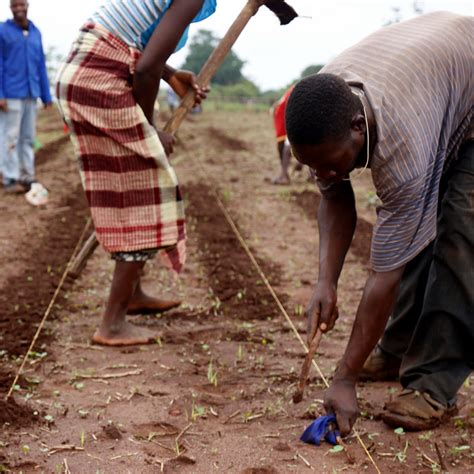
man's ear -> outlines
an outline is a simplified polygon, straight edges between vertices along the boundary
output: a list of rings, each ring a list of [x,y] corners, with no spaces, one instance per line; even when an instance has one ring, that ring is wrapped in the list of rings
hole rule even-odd
[[[357,112],[353,117],[351,121],[351,128],[352,130],[361,134],[365,134],[366,132],[366,121],[364,116],[361,112]]]

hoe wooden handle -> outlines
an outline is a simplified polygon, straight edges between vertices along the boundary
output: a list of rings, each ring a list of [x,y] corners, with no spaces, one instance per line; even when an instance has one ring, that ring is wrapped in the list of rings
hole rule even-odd
[[[265,2],[265,0],[248,0],[248,1],[219,44],[205,63],[197,77],[197,82],[203,87],[208,86],[212,78],[222,64],[230,50],[251,18]],[[164,131],[168,133],[175,133],[188,113],[194,105],[194,91],[190,90],[182,100],[180,105],[175,112],[164,128]]]
[[[316,352],[322,337],[322,333],[320,329],[318,329],[315,336],[311,342],[303,364],[300,376],[298,387],[296,391],[293,396],[293,402],[298,403],[302,401],[305,387],[309,375],[311,364]]]
[[[77,279],[80,274],[84,268],[88,260],[92,255],[99,244],[96,238],[95,232],[93,232],[87,240],[78,254],[73,261],[69,271],[68,276],[73,279]]]

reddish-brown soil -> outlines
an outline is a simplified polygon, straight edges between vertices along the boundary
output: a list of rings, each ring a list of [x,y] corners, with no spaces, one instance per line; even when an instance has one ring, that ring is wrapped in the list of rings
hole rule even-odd
[[[31,233],[26,229],[22,236],[28,243],[20,257],[17,253],[14,259],[32,263],[24,267],[24,272],[13,275],[5,281],[0,298],[0,305],[2,312],[0,318],[0,332],[2,336],[2,349],[12,356],[18,356],[24,354],[36,330],[37,325],[44,313],[52,297],[83,228],[88,214],[84,196],[79,186],[76,182],[71,189],[71,193],[59,202],[60,211],[55,213],[54,219],[50,219],[41,233]],[[47,330],[42,333],[38,343],[38,350],[47,343],[51,331]],[[64,302],[64,292],[58,302],[61,306]]]
[[[363,217],[359,217],[351,247],[352,254],[359,259],[363,265],[368,265],[370,256],[370,244],[373,226],[372,223],[367,220]],[[297,191],[293,192],[293,195],[297,204],[302,208],[309,219],[315,219],[320,200],[320,195],[316,189],[305,189],[302,191]]]
[[[237,318],[242,321],[256,319],[267,319],[278,315],[278,311],[268,291],[264,286],[232,229],[221,212],[216,212],[215,207],[208,205],[215,200],[213,192],[207,185],[199,184],[192,184],[183,186],[185,200],[188,202],[187,210],[189,217],[188,223],[196,229],[198,240],[198,250],[195,257],[201,264],[206,274],[209,286],[212,290],[217,302],[226,303],[222,308],[222,313],[224,317]],[[260,259],[259,263],[267,276],[273,284],[278,285],[280,269],[275,265]]]
[[[347,440],[357,462],[349,466],[343,453],[332,453],[329,446],[314,447],[303,444],[298,439],[305,426],[321,412],[324,384],[313,370],[303,402],[295,406],[291,400],[305,353],[261,280],[216,203],[213,193],[218,193],[303,337],[305,325],[302,312],[317,273],[317,193],[304,174],[295,177],[291,187],[273,187],[264,181],[275,173],[277,162],[270,116],[248,113],[204,115],[185,124],[174,161],[186,198],[188,229],[188,264],[179,282],[170,277],[157,261],[148,264],[144,282],[149,291],[165,297],[181,297],[185,303],[178,309],[162,316],[134,316],[133,320],[156,331],[159,343],[145,347],[120,349],[91,346],[89,342],[104,305],[113,264],[99,248],[78,280],[65,286],[42,335],[8,404],[0,404],[2,431],[0,438],[0,470],[19,472],[128,473],[177,472],[202,473],[228,471],[240,473],[329,472],[376,472],[354,437]],[[51,201],[45,209],[32,209],[21,196],[2,196],[0,234],[2,354],[0,385],[4,394],[44,312],[87,218],[71,147],[51,127],[52,120],[43,121],[52,145],[45,147],[38,168],[39,179],[51,190]],[[356,426],[382,472],[436,472],[442,462],[451,472],[471,472],[472,468],[472,377],[460,392],[460,415],[432,432],[397,434],[377,419],[385,400],[399,388],[396,383],[360,384],[359,397],[362,415]],[[365,177],[355,184],[362,218],[339,285],[340,319],[335,329],[324,337],[316,358],[324,374],[329,377],[342,354],[365,278],[373,210],[367,206],[370,184]]]

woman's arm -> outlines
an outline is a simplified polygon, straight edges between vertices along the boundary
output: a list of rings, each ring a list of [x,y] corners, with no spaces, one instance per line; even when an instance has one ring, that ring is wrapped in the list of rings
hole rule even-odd
[[[138,104],[141,106],[149,122],[153,124],[153,120],[154,104],[158,93],[160,81],[165,72],[170,73],[169,69],[165,68],[167,60],[177,46],[180,39],[187,27],[200,10],[203,4],[203,0],[174,0],[153,33],[141,57],[137,63],[135,73],[133,79],[133,92]]]

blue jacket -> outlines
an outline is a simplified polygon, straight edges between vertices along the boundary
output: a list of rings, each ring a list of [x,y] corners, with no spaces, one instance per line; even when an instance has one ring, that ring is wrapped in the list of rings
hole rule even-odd
[[[51,102],[51,97],[43,48],[41,34],[37,27],[30,20],[28,35],[12,20],[8,20],[0,25],[0,99],[14,99],[41,98],[44,104]]]

